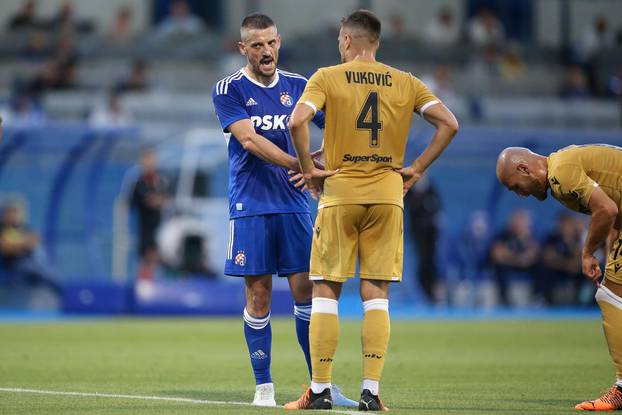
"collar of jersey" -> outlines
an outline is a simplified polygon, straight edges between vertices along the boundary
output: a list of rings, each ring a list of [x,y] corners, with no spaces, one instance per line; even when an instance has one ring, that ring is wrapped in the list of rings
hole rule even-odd
[[[246,78],[251,82],[254,84],[263,88],[271,88],[275,86],[278,83],[279,79],[279,71],[278,68],[275,72],[276,76],[272,83],[268,85],[265,85],[255,80],[250,76],[246,73],[245,67],[244,66],[241,70],[241,71]]]

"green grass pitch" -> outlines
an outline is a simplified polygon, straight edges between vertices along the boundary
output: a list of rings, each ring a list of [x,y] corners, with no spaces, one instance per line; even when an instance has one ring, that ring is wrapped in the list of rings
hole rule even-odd
[[[580,321],[467,321],[393,322],[390,349],[381,388],[383,399],[395,414],[571,414],[577,401],[597,397],[601,391],[611,385],[615,376],[599,320]],[[254,387],[240,319],[227,319],[153,319],[85,320],[51,323],[0,324],[0,388],[24,388],[54,391],[99,393],[187,398],[204,400],[250,402]],[[134,400],[125,398],[61,396],[0,391],[0,414],[95,414],[108,415],[133,414],[282,414],[284,410],[198,403]],[[302,354],[296,342],[293,320],[275,319],[273,323],[273,347],[272,370],[279,405],[297,397],[308,380]],[[340,341],[335,362],[334,379],[350,397],[357,399],[361,372],[360,343],[360,321],[342,322]]]

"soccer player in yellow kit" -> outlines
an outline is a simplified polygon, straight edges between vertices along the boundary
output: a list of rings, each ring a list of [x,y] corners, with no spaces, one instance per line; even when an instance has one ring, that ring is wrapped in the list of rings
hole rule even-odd
[[[582,251],[582,270],[584,275],[598,284],[596,299],[601,310],[604,330],[610,353],[617,371],[617,382],[598,399],[577,404],[575,408],[581,410],[622,410],[622,237],[620,233],[622,222],[622,148],[608,145],[572,145],[551,154],[547,157],[534,153],[527,149],[514,147],[505,149],[498,157],[496,171],[499,181],[510,190],[521,196],[533,196],[540,200],[546,199],[549,190],[554,198],[568,208],[591,216],[588,236]],[[599,283],[602,272],[594,252],[604,246],[608,251],[605,278]]]
[[[329,409],[333,406],[330,392],[332,365],[339,335],[338,302],[343,283],[355,275],[357,256],[360,264],[360,292],[364,310],[362,333],[363,377],[359,410],[386,410],[379,397],[379,384],[388,346],[390,327],[388,309],[389,282],[400,282],[402,275],[403,239],[403,196],[451,141],[458,129],[458,123],[452,113],[416,77],[376,61],[375,55],[379,45],[381,23],[374,14],[366,10],[358,10],[343,19],[339,37],[339,49],[343,64],[319,69],[310,79],[291,117],[289,125],[306,186],[314,197],[320,197],[311,252],[310,279],[314,281],[310,330],[310,342],[313,373],[311,386],[299,400],[286,405],[285,409]],[[409,167],[403,167],[406,143],[413,113],[417,112],[437,128],[426,150]],[[326,170],[316,168],[309,153],[309,122],[318,110],[325,111],[324,155]]]

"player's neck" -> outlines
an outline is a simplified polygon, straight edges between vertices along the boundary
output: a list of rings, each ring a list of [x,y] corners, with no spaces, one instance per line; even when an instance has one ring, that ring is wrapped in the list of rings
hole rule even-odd
[[[367,49],[356,49],[351,51],[351,58],[348,60],[349,62],[354,61],[372,62],[376,62],[375,51],[374,51]]]
[[[262,84],[265,86],[269,86],[276,78],[276,70],[272,76],[268,77],[263,76],[259,74],[256,74],[248,64],[244,69],[244,71],[247,75],[247,76],[251,78],[257,82]]]

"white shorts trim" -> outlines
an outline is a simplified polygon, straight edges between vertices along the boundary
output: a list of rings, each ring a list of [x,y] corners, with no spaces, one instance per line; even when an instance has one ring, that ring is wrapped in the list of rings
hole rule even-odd
[[[597,291],[595,295],[595,300],[606,302],[612,305],[621,310],[622,310],[622,298],[619,297],[606,287],[601,285]]]

